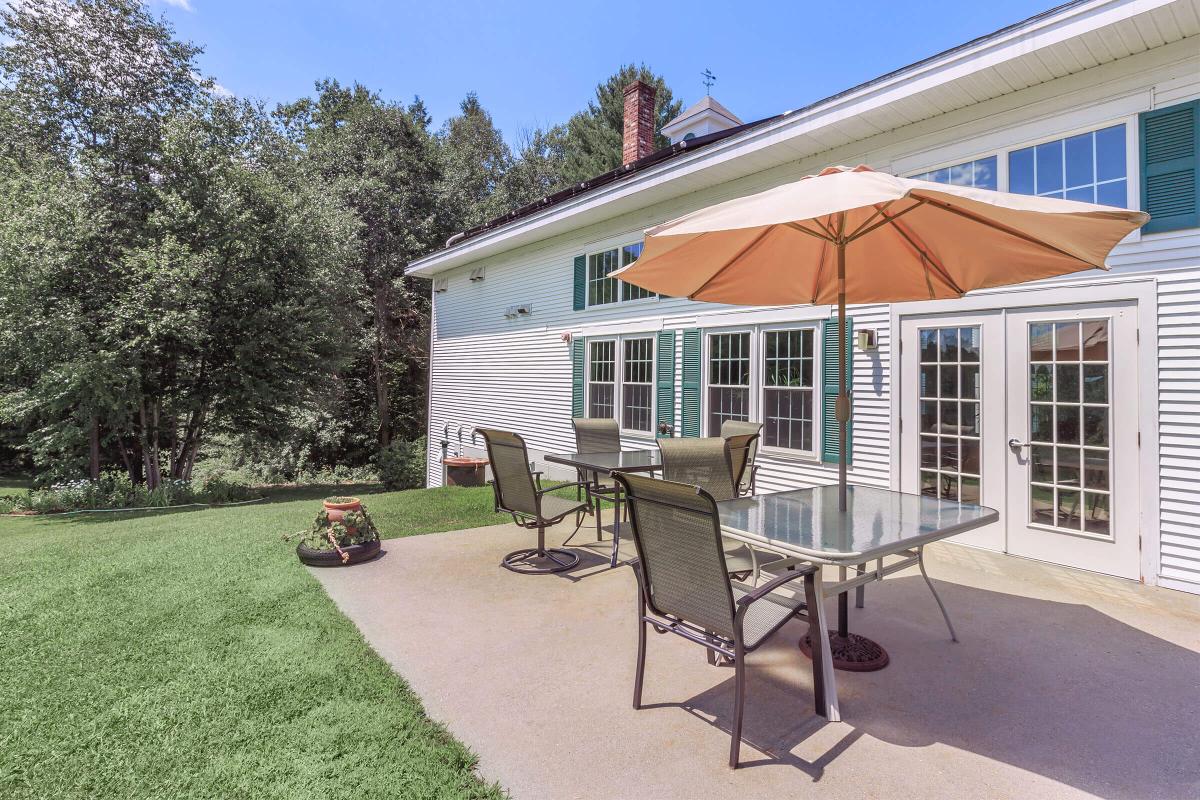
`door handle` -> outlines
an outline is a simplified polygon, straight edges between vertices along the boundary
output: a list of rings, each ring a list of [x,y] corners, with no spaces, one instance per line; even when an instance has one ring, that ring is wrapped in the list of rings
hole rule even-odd
[[[1007,443],[1010,448],[1014,449],[1025,448],[1030,446],[1031,442],[1021,442],[1018,438],[1014,437],[1009,439]]]

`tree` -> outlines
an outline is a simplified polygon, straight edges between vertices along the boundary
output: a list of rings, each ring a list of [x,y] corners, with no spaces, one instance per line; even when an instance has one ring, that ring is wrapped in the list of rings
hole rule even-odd
[[[316,99],[304,99],[279,109],[276,116],[304,148],[304,168],[310,179],[352,212],[358,222],[354,256],[359,316],[351,323],[358,337],[356,358],[349,368],[347,396],[360,375],[368,384],[374,397],[374,423],[379,447],[387,447],[395,434],[414,439],[423,426],[428,304],[424,283],[404,276],[405,264],[433,248],[445,233],[445,224],[439,212],[440,163],[435,143],[427,130],[428,116],[419,100],[407,109],[397,104],[387,103],[361,85],[345,87],[332,80],[318,82]]]
[[[465,230],[497,217],[509,210],[510,205],[503,189],[504,178],[512,163],[512,155],[501,134],[494,126],[491,116],[482,106],[474,93],[469,93],[460,106],[461,114],[447,120],[438,138],[442,165],[442,180],[440,186],[440,201],[450,227],[456,231]]]
[[[286,423],[287,409],[305,401],[336,362],[353,219],[299,177],[294,146],[276,133],[263,111],[249,104],[214,98],[194,68],[195,46],[175,41],[171,29],[132,0],[47,0],[0,9],[0,124],[8,135],[0,154],[0,334],[8,355],[0,413],[31,431],[26,444],[43,470],[71,470],[90,449],[93,474],[101,457],[123,464],[132,479],[156,486],[163,477],[188,478],[205,435],[224,430],[249,430],[272,436]]]
[[[543,129],[523,130],[518,137],[518,154],[504,177],[503,185],[505,202],[510,210],[529,204],[566,187],[569,183],[565,177],[568,144],[565,124]]]
[[[596,99],[588,102],[588,107],[572,116],[567,124],[565,151],[566,155],[562,176],[566,184],[582,182],[616,168],[622,164],[622,148],[624,113],[624,88],[637,79],[656,88],[655,113],[655,149],[665,147],[670,143],[660,132],[662,127],[682,111],[682,103],[676,99],[661,77],[644,65],[624,65],[613,75],[596,87]]]

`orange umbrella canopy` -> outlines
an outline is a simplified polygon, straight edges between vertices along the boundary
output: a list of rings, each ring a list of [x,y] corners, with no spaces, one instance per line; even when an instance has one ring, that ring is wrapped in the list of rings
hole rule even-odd
[[[640,259],[615,273],[622,280],[665,295],[713,302],[752,305],[826,304],[839,301],[839,249],[844,259],[845,302],[857,303],[956,298],[970,290],[1012,284],[1106,266],[1104,260],[1118,241],[1150,219],[1146,213],[1065,200],[1005,193],[896,177],[861,165],[853,169],[838,166],[773,189],[706,208],[648,230]]]

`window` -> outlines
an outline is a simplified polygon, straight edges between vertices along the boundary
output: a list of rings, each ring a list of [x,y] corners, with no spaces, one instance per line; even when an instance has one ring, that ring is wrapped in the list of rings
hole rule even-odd
[[[1108,320],[1091,320],[1030,323],[1028,332],[1030,372],[1030,519],[1033,523],[1110,538],[1112,505],[1109,478],[1111,462],[1109,397],[1111,380]]]
[[[587,416],[591,418],[616,418],[623,429],[649,433],[653,432],[654,350],[654,337],[639,336],[630,338],[588,340]]]
[[[1127,189],[1125,125],[1122,124],[1013,151],[1008,156],[1009,192],[1060,198],[1120,207],[1126,207],[1128,202]]]
[[[617,268],[617,251],[614,249],[590,255],[588,259],[588,306],[612,303],[617,301],[617,280],[608,275]]]
[[[656,297],[655,293],[634,285],[625,283],[610,275],[619,268],[627,266],[637,260],[643,250],[643,243],[639,242],[587,255],[586,288],[587,307],[639,300]]]
[[[652,390],[654,362],[653,355],[654,340],[650,338],[635,338],[623,340],[623,361],[621,393],[622,427],[629,430],[651,432],[653,428],[652,415]]]
[[[719,436],[722,423],[726,420],[749,420],[750,410],[751,363],[750,346],[751,333],[709,334],[708,426],[709,436]]]
[[[980,503],[981,487],[980,327],[921,328],[919,332],[920,349],[919,412],[920,442],[920,490],[922,494],[970,503]]]
[[[993,190],[997,190],[997,156],[991,156],[957,165],[910,176],[915,179],[948,184]]]
[[[622,300],[627,301],[653,297],[655,293],[635,285],[621,282]],[[637,260],[643,250],[643,243],[627,245],[621,248],[621,266],[625,267]]]
[[[597,418],[613,418],[615,413],[616,342],[612,340],[594,340],[589,342],[588,401],[588,417]]]
[[[763,418],[764,422],[763,445],[769,447],[777,447],[807,451],[813,451],[814,387],[814,329],[807,329],[764,332]]]

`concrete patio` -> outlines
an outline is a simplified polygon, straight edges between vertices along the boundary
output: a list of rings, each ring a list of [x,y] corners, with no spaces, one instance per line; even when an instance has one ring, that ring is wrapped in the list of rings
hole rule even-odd
[[[479,771],[521,798],[851,798],[1016,797],[1200,798],[1200,598],[948,544],[929,547],[926,560],[962,638],[953,644],[919,573],[909,571],[868,587],[866,608],[852,615],[852,628],[885,644],[893,659],[885,671],[837,674],[844,722],[831,724],[813,715],[810,664],[794,646],[806,627],[794,620],[767,646],[750,656],[742,770],[727,769],[733,670],[706,664],[702,649],[675,636],[650,636],[644,711],[631,708],[636,641],[634,576],[628,566],[607,570],[608,542],[586,547],[579,568],[556,576],[519,576],[497,566],[503,553],[529,545],[534,535],[509,524],[493,527],[386,541],[381,559],[348,570],[313,570],[338,605],[421,697],[430,715],[480,755]],[[569,529],[561,525],[548,538],[557,544]]]

